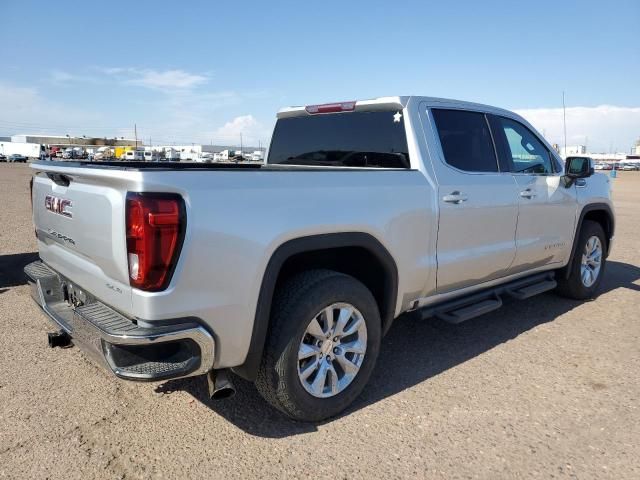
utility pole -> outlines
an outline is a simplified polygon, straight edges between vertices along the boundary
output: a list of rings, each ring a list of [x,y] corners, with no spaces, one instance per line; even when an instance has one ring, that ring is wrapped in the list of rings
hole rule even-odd
[[[240,145],[241,157],[243,154],[243,144],[242,133],[240,133]]]
[[[566,114],[565,97],[565,93],[563,90],[562,94],[563,112],[563,119],[564,139],[564,150],[565,158],[567,155],[567,144],[566,123]]]
[[[134,128],[135,144],[135,149],[137,150],[138,145],[137,142],[137,126],[134,122]]]

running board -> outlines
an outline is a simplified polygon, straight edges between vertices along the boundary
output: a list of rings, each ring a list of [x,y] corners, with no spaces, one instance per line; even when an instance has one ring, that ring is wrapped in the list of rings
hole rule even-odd
[[[502,306],[502,300],[496,295],[491,298],[487,298],[470,304],[465,302],[459,306],[449,306],[446,308],[435,312],[435,317],[446,322],[453,324],[458,324],[470,319],[498,309]]]
[[[553,289],[557,287],[557,282],[553,279],[549,279],[541,281],[525,286],[520,287],[517,289],[510,289],[505,292],[515,298],[521,300],[526,299],[539,294]]]
[[[555,272],[545,272],[511,282],[463,297],[438,304],[424,307],[418,310],[423,319],[434,317],[451,324],[457,324],[498,309],[503,305],[501,296],[505,294],[517,299],[522,300],[555,288],[558,283],[554,280]]]

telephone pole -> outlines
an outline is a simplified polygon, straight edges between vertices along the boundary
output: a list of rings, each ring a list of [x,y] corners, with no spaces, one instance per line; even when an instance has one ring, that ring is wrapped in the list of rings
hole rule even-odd
[[[566,123],[566,116],[565,97],[565,93],[563,90],[562,94],[563,114],[563,119],[564,139],[564,152],[566,158],[567,152],[567,144]]]
[[[134,122],[134,129],[135,145],[136,151],[138,146],[137,133],[137,126]]]

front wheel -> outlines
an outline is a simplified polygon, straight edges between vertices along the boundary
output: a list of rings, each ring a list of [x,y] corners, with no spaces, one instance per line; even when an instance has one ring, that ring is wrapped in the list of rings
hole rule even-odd
[[[605,252],[606,240],[603,228],[599,223],[586,219],[578,237],[575,254],[571,264],[567,266],[569,270],[569,277],[558,281],[558,291],[561,295],[580,300],[589,299],[595,296],[603,277],[606,261],[606,256]]]
[[[381,321],[376,301],[367,287],[353,277],[329,270],[311,270],[298,275],[284,283],[276,294],[272,312],[271,325],[256,383],[257,389],[269,403],[294,419],[305,421],[319,421],[336,415],[349,406],[361,392],[371,375],[379,352],[381,337]]]

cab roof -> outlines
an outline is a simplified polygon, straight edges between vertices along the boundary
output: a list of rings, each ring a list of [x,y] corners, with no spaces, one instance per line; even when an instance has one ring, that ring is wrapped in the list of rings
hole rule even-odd
[[[392,109],[396,108],[403,109],[407,107],[409,103],[420,103],[425,102],[434,106],[475,110],[483,111],[503,115],[514,116],[513,112],[489,105],[459,100],[425,96],[417,96],[392,96],[361,100],[336,102],[332,103],[284,107],[277,112],[277,119],[311,115],[319,113],[336,113],[350,111],[371,111]],[[326,111],[317,111],[324,108]]]

